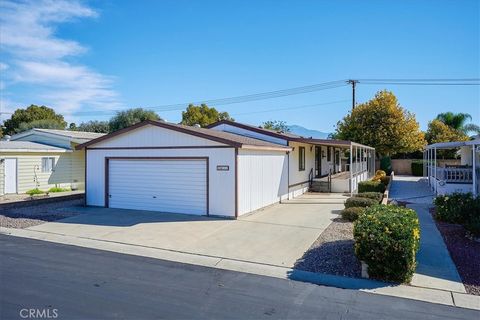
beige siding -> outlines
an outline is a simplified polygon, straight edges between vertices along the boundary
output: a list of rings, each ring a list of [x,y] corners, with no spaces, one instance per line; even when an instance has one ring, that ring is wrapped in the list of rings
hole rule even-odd
[[[4,182],[5,178],[4,171],[4,162],[0,162],[0,195],[3,195],[4,193]]]
[[[18,173],[17,177],[18,183],[18,193],[25,193],[26,191],[37,187],[38,182],[38,188],[45,191],[54,186],[70,188],[72,183],[77,179],[77,184],[80,189],[84,189],[84,156],[83,151],[76,151],[72,153],[27,153],[9,154],[9,157],[13,157],[17,158],[18,168]],[[53,172],[45,173],[41,172],[43,157],[54,157],[55,163]]]

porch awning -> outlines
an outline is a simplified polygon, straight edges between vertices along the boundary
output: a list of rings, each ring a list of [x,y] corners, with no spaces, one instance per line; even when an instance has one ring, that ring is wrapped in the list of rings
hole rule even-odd
[[[463,146],[476,145],[480,145],[480,139],[474,139],[476,140],[465,141],[445,142],[432,144],[427,146],[426,149],[451,149],[458,148]]]
[[[337,147],[344,148],[350,148],[350,146],[360,147],[362,148],[374,150],[374,149],[375,148],[364,145],[350,141],[343,140],[325,139],[303,138],[298,138],[294,139],[290,140],[293,141],[310,144],[315,145],[320,145]]]

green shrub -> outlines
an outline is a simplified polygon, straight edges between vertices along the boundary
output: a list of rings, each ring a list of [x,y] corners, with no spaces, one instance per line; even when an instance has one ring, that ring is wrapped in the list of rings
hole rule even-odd
[[[359,215],[363,213],[365,209],[364,207],[348,207],[350,208],[345,208],[341,213],[343,219],[345,219],[349,221],[354,221],[358,219]]]
[[[465,228],[475,235],[480,235],[480,196],[475,197],[470,193],[453,193],[453,194],[441,196],[437,196],[434,201],[436,209],[436,213],[435,215],[436,219],[450,223],[454,223],[463,224]]]
[[[62,192],[69,191],[69,189],[65,188],[57,187],[53,187],[49,189],[48,192],[51,193]]]
[[[379,203],[380,202],[375,199],[366,198],[358,197],[350,197],[352,198],[348,198],[345,203],[345,208],[356,207],[366,207],[374,205]]]
[[[416,267],[416,256],[419,246],[420,232],[418,218],[415,211],[403,207],[388,205],[376,205],[365,209],[354,224],[355,252],[358,258],[368,264],[368,272],[371,277],[387,281],[402,282],[410,282]]]
[[[363,193],[359,193],[354,196],[356,197],[374,199],[378,201],[379,203],[383,198],[383,194],[378,192],[365,192]]]
[[[38,188],[34,188],[36,189],[33,189],[26,191],[26,195],[27,194],[31,196],[46,193],[43,191],[38,189]]]
[[[389,176],[382,176],[384,177],[380,177],[380,181],[386,186],[389,184],[391,177]]]
[[[359,193],[370,192],[378,192],[382,193],[384,192],[386,188],[384,184],[380,181],[363,181],[358,183],[358,191]]]
[[[386,176],[386,172],[382,170],[376,170],[375,175],[376,176],[380,176],[378,177],[385,176]]]
[[[467,230],[474,235],[478,237],[479,235],[480,237],[480,215],[476,215],[478,216],[472,216],[465,222],[464,226],[466,230]]]
[[[380,161],[380,169],[386,172],[386,175],[390,176],[392,171],[391,157],[382,157]]]
[[[417,161],[412,161],[411,166],[412,175],[415,176],[423,176],[423,165],[424,165],[422,160],[415,160]]]
[[[434,203],[436,208],[436,218],[439,220],[450,223],[462,223],[466,222],[473,213],[477,204],[478,207],[478,200],[473,197],[471,193],[455,193],[448,195],[438,196],[434,199]]]

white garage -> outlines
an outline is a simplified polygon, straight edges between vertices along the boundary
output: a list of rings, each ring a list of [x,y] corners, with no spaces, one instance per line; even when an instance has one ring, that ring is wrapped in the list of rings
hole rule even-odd
[[[178,213],[186,212],[197,215],[206,215],[208,211],[207,182],[207,158],[107,158],[108,181],[107,194],[108,207],[119,208],[149,210],[161,210],[165,212]]]
[[[185,126],[158,121],[145,121],[136,125],[90,141],[76,148],[85,149],[86,163],[86,205],[198,215],[211,215],[236,217],[280,201],[288,196],[288,154],[290,147],[222,131]]]

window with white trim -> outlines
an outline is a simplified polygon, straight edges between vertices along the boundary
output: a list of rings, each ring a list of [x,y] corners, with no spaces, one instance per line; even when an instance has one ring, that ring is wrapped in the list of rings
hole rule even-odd
[[[299,147],[299,171],[304,171],[305,169],[305,147]]]
[[[41,172],[44,173],[49,173],[53,171],[54,166],[55,162],[55,158],[51,157],[43,157],[42,160],[42,165]]]

